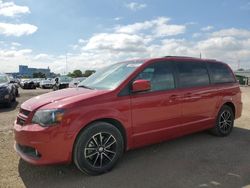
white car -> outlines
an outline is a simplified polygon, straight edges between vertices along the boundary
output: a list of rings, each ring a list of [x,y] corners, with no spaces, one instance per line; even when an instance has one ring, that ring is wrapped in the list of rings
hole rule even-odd
[[[50,80],[42,80],[40,83],[40,88],[45,89],[51,89],[53,86],[53,82]]]

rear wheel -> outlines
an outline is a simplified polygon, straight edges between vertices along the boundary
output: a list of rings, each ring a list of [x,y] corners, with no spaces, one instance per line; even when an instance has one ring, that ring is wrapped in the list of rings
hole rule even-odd
[[[4,104],[6,108],[10,108],[12,105],[12,101],[13,99],[11,95],[12,95],[10,92],[8,101]]]
[[[123,138],[120,132],[116,127],[111,124],[104,122],[96,122],[89,126],[82,132],[81,132],[76,141],[74,149],[74,161],[77,167],[82,171],[90,175],[96,175],[104,173],[112,169],[121,157],[123,153],[124,149],[124,143]]]
[[[16,93],[12,93],[14,94],[11,96],[13,96],[12,101],[12,102],[16,102]]]
[[[16,97],[20,96],[19,95],[18,87],[15,92]]]
[[[226,105],[224,105],[220,110],[218,114],[215,127],[212,129],[211,130],[211,131],[214,135],[223,137],[224,136],[228,136],[232,131],[234,124],[234,114],[232,108]]]

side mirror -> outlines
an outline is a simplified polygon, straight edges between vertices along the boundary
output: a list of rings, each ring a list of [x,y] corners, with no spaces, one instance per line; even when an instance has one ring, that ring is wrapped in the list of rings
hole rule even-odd
[[[142,80],[135,80],[132,85],[132,92],[136,92],[147,91],[151,89],[151,86],[150,81],[141,79]]]

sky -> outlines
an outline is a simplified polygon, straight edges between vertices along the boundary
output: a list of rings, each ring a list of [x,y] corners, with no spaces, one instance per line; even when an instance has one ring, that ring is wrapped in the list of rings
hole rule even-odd
[[[49,68],[54,72],[63,74],[78,69],[83,70],[90,69],[96,69],[116,62],[139,58],[161,57],[168,55],[175,55],[199,57],[201,53],[202,58],[216,59],[228,63],[234,70],[239,68],[250,69],[250,0],[190,0],[186,1],[180,0],[104,0],[59,0],[0,0],[0,72],[17,72],[20,64],[38,68]]]

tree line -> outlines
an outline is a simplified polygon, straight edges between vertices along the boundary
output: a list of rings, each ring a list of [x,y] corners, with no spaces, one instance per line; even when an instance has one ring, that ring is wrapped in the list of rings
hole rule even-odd
[[[72,72],[70,72],[66,75],[73,78],[82,77],[88,77],[92,74],[96,72],[95,70],[85,70],[84,74],[81,70],[75,70]],[[40,72],[35,72],[37,73],[33,73],[33,78],[46,78],[46,75],[44,73]]]
[[[71,73],[70,71],[67,75],[67,76],[75,78],[78,77],[88,77],[97,71],[93,70],[86,70],[83,74],[81,70],[75,70]]]

